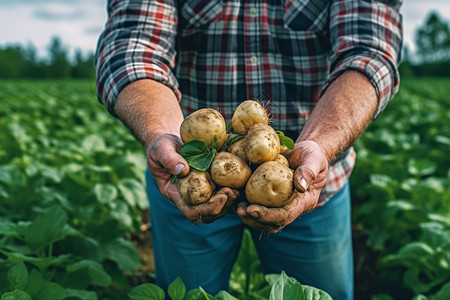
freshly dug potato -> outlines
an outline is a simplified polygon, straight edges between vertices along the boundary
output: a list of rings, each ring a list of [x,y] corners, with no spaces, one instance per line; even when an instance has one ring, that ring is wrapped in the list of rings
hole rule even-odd
[[[235,110],[232,117],[232,126],[235,132],[241,135],[245,135],[252,126],[257,123],[268,124],[269,118],[267,113],[263,106],[259,102],[252,100],[246,100],[239,105]]]
[[[260,164],[264,162],[271,161],[275,160],[278,156],[280,151],[280,141],[278,136],[276,132],[270,125],[259,123],[257,123],[250,128],[245,138],[246,142],[245,147],[245,155],[248,161],[255,164]]]
[[[180,178],[178,180],[178,190],[181,197],[185,202],[191,205],[199,204],[205,202],[210,199],[215,189],[215,184],[212,179],[210,175],[207,171],[199,171],[192,168],[189,173],[186,177]]]
[[[275,160],[276,161],[288,167],[289,167],[289,163],[288,159],[284,156],[285,155],[279,154]]]
[[[237,140],[230,145],[226,150],[226,151],[235,155],[239,157],[247,163],[248,163],[248,161],[245,154],[245,145],[246,147],[245,137],[241,138],[242,139]]]
[[[180,132],[181,138],[185,144],[186,143],[194,139],[202,140],[206,143],[208,147],[211,146],[214,140],[214,136],[217,136],[216,148],[220,149],[225,142],[227,137],[227,130],[225,120],[219,111],[209,108],[204,108],[196,111],[187,116],[183,121],[180,127]]]
[[[293,170],[275,161],[262,163],[253,173],[246,185],[245,194],[249,202],[269,207],[280,207],[287,203],[294,190],[294,186],[293,182],[294,172]]]
[[[239,188],[244,187],[248,180],[251,175],[251,170],[244,160],[237,156],[231,153],[225,152],[219,152],[215,157],[211,165],[210,170],[211,176],[213,180],[217,185],[229,187],[234,188]]]

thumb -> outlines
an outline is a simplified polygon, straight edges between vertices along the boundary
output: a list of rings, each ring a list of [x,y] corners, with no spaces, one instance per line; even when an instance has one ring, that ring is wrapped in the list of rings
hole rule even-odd
[[[328,162],[325,155],[321,149],[317,146],[318,147],[310,148],[306,151],[303,151],[300,163],[296,170],[294,174],[294,184],[296,189],[301,192],[306,192],[310,186],[314,185],[316,187],[322,187],[326,184],[328,172]]]
[[[187,162],[177,151],[181,145],[181,141],[178,136],[168,135],[164,135],[157,138],[150,143],[147,149],[147,161],[150,169],[153,167],[161,167],[165,169],[172,175],[177,175],[181,177],[186,176],[189,172],[189,166]]]

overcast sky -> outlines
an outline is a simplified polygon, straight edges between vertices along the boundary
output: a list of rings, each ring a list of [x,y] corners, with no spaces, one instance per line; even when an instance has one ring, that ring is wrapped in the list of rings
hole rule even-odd
[[[72,54],[75,49],[80,49],[86,52],[94,51],[98,37],[106,21],[106,0],[0,0],[0,46],[14,43],[24,45],[32,44],[37,48],[39,55],[45,55],[52,36],[59,36],[64,44]],[[404,17],[404,25],[405,43],[414,51],[414,33],[417,27],[421,25],[430,11],[435,10],[448,22],[450,22],[450,0],[405,0],[401,10]]]

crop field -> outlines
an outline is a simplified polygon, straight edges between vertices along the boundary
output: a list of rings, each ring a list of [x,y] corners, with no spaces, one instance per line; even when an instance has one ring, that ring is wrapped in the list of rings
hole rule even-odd
[[[167,292],[154,285],[147,198],[144,179],[145,161],[143,150],[124,126],[107,112],[96,100],[94,81],[61,80],[57,81],[1,81],[0,89],[0,299],[46,300],[71,299],[132,299],[163,299],[167,295],[174,299],[291,299],[328,299],[320,290],[304,286],[282,273],[264,276],[260,271],[258,258],[251,242],[246,234],[231,278],[230,289],[210,296],[201,288],[187,292],[181,279],[175,280]],[[355,298],[377,300],[450,300],[450,79],[409,79],[402,81],[400,91],[381,116],[373,122],[356,144],[357,162],[351,181],[353,208],[353,224],[355,259]]]

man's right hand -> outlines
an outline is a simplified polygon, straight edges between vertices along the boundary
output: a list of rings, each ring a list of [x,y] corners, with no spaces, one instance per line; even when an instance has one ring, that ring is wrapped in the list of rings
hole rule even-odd
[[[173,176],[176,175],[180,177],[186,176],[190,170],[188,163],[178,152],[183,143],[178,136],[170,134],[164,134],[154,139],[147,147],[147,163],[150,171],[154,177],[160,191],[163,195],[174,203],[189,220],[195,224],[204,223],[210,223],[222,217],[226,214],[231,211],[233,203],[240,193],[236,190],[227,188],[222,188],[215,193],[207,202],[196,205],[189,205],[183,201],[177,189],[177,184],[171,182]]]

